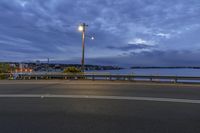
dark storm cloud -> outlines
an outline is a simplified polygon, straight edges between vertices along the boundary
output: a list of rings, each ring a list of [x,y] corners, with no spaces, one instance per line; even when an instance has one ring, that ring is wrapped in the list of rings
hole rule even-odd
[[[0,50],[4,55],[0,57],[0,60],[27,60],[42,59],[48,57],[58,60],[69,60],[81,57],[81,34],[77,30],[77,26],[82,22],[86,22],[89,26],[87,31],[87,35],[95,35],[95,41],[86,40],[86,56],[92,61],[90,62],[100,64],[93,59],[98,59],[99,62],[110,64],[115,63],[115,61],[122,65],[126,64],[128,65],[132,59],[139,64],[152,64],[152,62],[156,62],[158,64],[186,64],[190,63],[195,64],[199,64],[194,55],[197,55],[196,49],[200,49],[200,38],[198,37],[200,29],[200,0],[170,0],[166,1],[156,0],[125,0],[121,1],[117,0],[75,0],[71,1],[67,0],[0,0]],[[181,58],[184,56],[185,50],[189,50],[191,54],[186,58]],[[147,55],[152,54],[152,61]],[[131,54],[129,53],[134,51],[138,53]],[[173,55],[180,58],[173,58]],[[122,58],[121,63],[117,62]],[[164,56],[155,56],[158,54],[162,55]],[[166,51],[164,52],[159,53],[158,51]],[[166,61],[163,63],[163,58]]]
[[[130,53],[129,55],[123,56],[114,57],[96,58],[91,58],[87,59],[87,63],[92,63],[96,64],[100,63],[106,65],[115,65],[120,66],[118,65],[124,64],[121,66],[200,66],[199,58],[198,58],[200,55],[199,51],[194,52],[190,51],[179,51],[174,50],[170,51],[156,51],[136,53]]]
[[[113,46],[110,46],[106,47],[109,49],[113,49],[114,51],[114,49],[124,51],[136,50],[141,49],[148,49],[152,47],[153,46],[151,46],[144,44],[129,44],[126,46],[117,47]]]

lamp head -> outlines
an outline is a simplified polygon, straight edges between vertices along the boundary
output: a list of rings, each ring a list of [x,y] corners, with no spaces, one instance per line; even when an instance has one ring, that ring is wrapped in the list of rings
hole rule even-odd
[[[82,25],[81,24],[78,28],[79,31],[82,32],[83,32],[84,29]]]

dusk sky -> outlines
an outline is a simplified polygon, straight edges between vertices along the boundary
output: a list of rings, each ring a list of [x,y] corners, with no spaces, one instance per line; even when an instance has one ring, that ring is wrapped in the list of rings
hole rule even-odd
[[[28,61],[45,60],[49,57],[51,61],[55,61],[67,63],[80,63],[81,59],[81,34],[77,29],[79,24],[86,22],[89,26],[87,29],[87,36],[94,36],[95,40],[86,39],[86,64],[108,65],[131,66],[200,66],[200,0],[0,0],[0,61]]]

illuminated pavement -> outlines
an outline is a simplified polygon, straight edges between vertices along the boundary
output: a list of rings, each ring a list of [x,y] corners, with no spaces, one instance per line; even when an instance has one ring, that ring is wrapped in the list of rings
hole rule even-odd
[[[144,83],[118,82],[88,81],[58,81],[0,81],[0,131],[3,133],[8,133],[12,132],[23,133],[31,132],[36,133],[40,132],[42,133],[46,132],[51,133],[59,132],[64,133],[68,132],[73,133],[119,133],[170,133],[174,132],[189,133],[196,133],[200,132],[200,85],[183,85]]]

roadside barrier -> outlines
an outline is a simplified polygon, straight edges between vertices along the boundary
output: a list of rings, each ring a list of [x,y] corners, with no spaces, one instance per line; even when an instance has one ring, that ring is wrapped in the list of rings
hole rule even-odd
[[[50,80],[54,79],[73,80],[108,80],[113,81],[117,80],[126,81],[142,81],[161,82],[171,82],[176,83],[185,82],[189,82],[200,83],[200,77],[179,76],[160,76],[148,75],[150,76],[144,75],[123,75],[105,74],[96,73],[82,74],[73,74],[55,73],[27,73],[23,74],[19,74],[13,79],[22,80]]]

